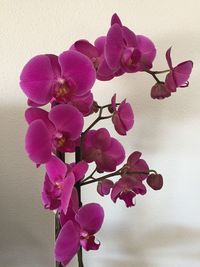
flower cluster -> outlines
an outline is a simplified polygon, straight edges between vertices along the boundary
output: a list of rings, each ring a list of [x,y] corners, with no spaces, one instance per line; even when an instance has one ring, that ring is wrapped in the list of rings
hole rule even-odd
[[[42,202],[45,209],[55,211],[61,228],[58,234],[55,244],[55,259],[65,267],[80,249],[95,250],[99,249],[100,243],[95,241],[95,235],[101,228],[104,218],[103,208],[97,203],[82,204],[80,198],[80,187],[92,183],[97,183],[97,192],[102,196],[109,195],[115,204],[118,199],[124,201],[127,207],[135,206],[136,195],[144,195],[147,191],[147,185],[156,190],[161,189],[163,184],[162,176],[155,171],[150,169],[145,160],[141,158],[141,152],[134,150],[123,165],[119,167],[126,158],[124,146],[115,138],[111,136],[107,128],[93,128],[100,120],[111,119],[114,128],[118,134],[124,136],[134,126],[134,113],[130,103],[125,100],[118,104],[115,93],[107,105],[101,106],[94,99],[92,89],[96,80],[107,81],[127,73],[145,72],[151,75],[157,81],[151,90],[151,98],[161,99],[168,97],[180,87],[188,86],[188,81],[193,65],[192,61],[186,61],[173,67],[171,57],[171,48],[167,50],[166,55],[168,69],[163,71],[152,71],[153,62],[156,56],[156,49],[154,43],[146,36],[137,34],[122,24],[120,19],[115,13],[111,19],[111,24],[106,35],[98,37],[93,44],[84,39],[75,42],[65,51],[59,55],[48,54],[35,56],[24,66],[20,78],[20,86],[28,98],[29,107],[24,114],[28,125],[25,141],[25,148],[29,157],[37,166],[44,165],[46,170],[42,192]],[[72,153],[76,152],[76,162],[64,163],[64,153]],[[86,117],[97,112],[97,117],[91,125],[85,129],[84,124]],[[165,81],[160,81],[156,75],[167,73]],[[86,172],[94,165],[94,171],[86,176]],[[40,107],[50,104],[49,111]]]

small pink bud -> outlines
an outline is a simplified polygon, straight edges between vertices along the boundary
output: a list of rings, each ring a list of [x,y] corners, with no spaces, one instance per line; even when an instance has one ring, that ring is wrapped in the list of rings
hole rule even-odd
[[[163,184],[163,179],[162,175],[158,174],[150,174],[147,179],[147,184],[154,190],[160,190],[162,188]]]
[[[151,97],[154,99],[163,99],[168,97],[171,96],[171,93],[167,88],[164,83],[157,83],[152,87],[151,92]]]

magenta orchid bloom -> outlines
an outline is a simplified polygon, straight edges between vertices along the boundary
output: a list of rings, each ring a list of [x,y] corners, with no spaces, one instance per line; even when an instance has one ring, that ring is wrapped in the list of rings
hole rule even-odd
[[[101,128],[97,130],[91,130],[86,134],[85,138],[83,154],[83,159],[87,162],[89,163],[94,161],[96,164],[98,173],[99,172],[103,172],[105,171],[110,172],[115,170],[118,165],[122,163],[125,157],[125,152],[123,147],[120,143],[120,142],[110,136],[109,132],[104,128]]]
[[[76,51],[67,51],[62,53],[58,58],[56,55],[39,55],[33,58],[27,63],[22,71],[20,78],[20,86],[29,99],[29,103],[33,106],[44,105],[55,99],[59,103],[70,103],[78,108],[85,116],[89,112],[93,102],[93,98],[90,90],[95,82],[96,76],[95,70],[89,59],[82,54]]]
[[[58,158],[53,155],[50,160],[46,164],[46,168],[47,174],[46,174],[43,188],[42,195],[43,204],[46,209],[50,209],[52,210],[57,209],[65,214],[67,213],[68,207],[71,197],[75,183],[81,180],[84,176],[88,169],[88,165],[86,162],[82,161],[76,164],[68,164],[68,165],[63,162]]]
[[[94,203],[90,203],[85,205],[79,209],[73,219],[67,221],[62,227],[55,244],[55,258],[59,263],[60,261],[64,267],[68,264],[78,251],[81,245],[86,251],[93,250],[97,250],[101,244],[95,243],[95,235],[100,229],[102,225],[104,218],[104,212],[102,207],[98,204]]]
[[[166,58],[170,71],[167,75],[165,80],[165,84],[167,88],[170,92],[176,92],[177,87],[187,87],[189,83],[188,82],[189,77],[191,73],[193,66],[193,62],[190,60],[183,62],[179,64],[175,67],[172,66],[171,53],[171,48],[169,48],[166,53]]]
[[[145,160],[144,160],[140,158],[142,154],[142,153],[138,151],[134,151],[128,158],[127,163],[124,168],[125,168],[126,172],[130,172],[129,174],[121,175],[123,176],[127,176],[135,178],[135,179],[143,181],[144,180],[148,177],[149,172],[149,168]],[[132,172],[140,172],[138,173],[131,173]]]
[[[104,180],[98,182],[97,188],[97,192],[102,196],[108,195],[113,187],[114,185],[113,181],[112,181],[108,179],[104,179]]]
[[[135,205],[134,201],[133,200],[137,194],[139,194],[144,195],[146,192],[146,188],[143,183],[143,179],[144,180],[148,177],[149,169],[149,168],[146,162],[142,159],[140,159],[141,155],[141,153],[137,151],[132,153],[129,157],[127,161],[127,163],[124,167],[124,173],[121,174],[122,178],[119,179],[115,184],[112,189],[111,195],[111,199],[115,202],[116,202],[118,198],[124,200],[125,203],[127,207],[130,207]]]
[[[97,38],[93,45],[89,42],[86,40],[80,40],[75,42],[70,49],[75,50],[85,55],[90,59],[93,64],[96,71],[97,79],[104,81],[110,80],[116,76],[123,74],[123,72],[119,73],[116,73],[111,70],[108,65],[105,59],[104,54],[104,48],[106,39],[105,35],[101,37]]]
[[[125,176],[121,178],[114,184],[111,194],[111,198],[115,204],[118,198],[124,201],[126,205],[126,207],[130,207],[135,205],[135,201],[134,203],[133,200],[137,194],[139,194],[144,195],[146,192],[146,188],[142,182],[134,177],[130,176]]]
[[[108,32],[105,45],[105,56],[108,66],[114,71],[119,71],[121,70],[125,72],[131,73],[139,71],[143,71],[146,69],[152,68],[152,63],[156,55],[156,50],[154,45],[152,41],[148,38],[142,35],[137,35],[129,29],[127,27],[123,26],[118,16],[114,14],[111,20],[111,27]]]
[[[49,113],[39,108],[28,108],[25,114],[26,119],[29,124],[28,130],[26,134],[25,143],[25,147],[30,159],[37,164],[47,163],[51,156],[53,151],[54,154],[57,150],[63,152],[74,152],[83,127],[83,115],[74,107],[68,104],[61,104],[52,108]]]
[[[111,100],[113,113],[112,120],[113,123],[116,131],[121,135],[126,135],[129,130],[133,127],[134,121],[134,116],[132,108],[130,104],[128,103],[126,103],[126,99],[123,101],[122,101],[117,110],[116,101],[116,93],[112,98]]]

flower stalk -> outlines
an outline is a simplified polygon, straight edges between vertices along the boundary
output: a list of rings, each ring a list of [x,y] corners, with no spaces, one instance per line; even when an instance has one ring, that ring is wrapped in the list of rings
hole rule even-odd
[[[56,240],[61,229],[60,221],[59,220],[59,216],[58,212],[56,212],[55,217],[55,240]],[[64,163],[65,161],[65,153],[64,153],[57,151],[56,154],[58,158],[60,158]],[[62,267],[62,264],[59,262],[57,260],[55,266],[58,267]]]
[[[78,263],[78,267],[84,267],[83,260],[82,246],[80,246],[80,248],[78,252],[77,251]],[[80,147],[76,147],[75,156],[75,162],[77,163],[81,161],[82,160],[82,156],[81,147],[79,146]],[[79,203],[79,208],[82,207],[81,194],[81,186],[80,181],[78,181],[75,186],[77,190]]]

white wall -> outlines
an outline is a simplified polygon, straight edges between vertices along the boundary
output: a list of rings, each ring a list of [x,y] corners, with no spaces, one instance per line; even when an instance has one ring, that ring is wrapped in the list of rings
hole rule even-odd
[[[161,172],[164,177],[164,188],[158,192],[149,191],[146,196],[137,198],[137,206],[127,210],[121,202],[114,205],[108,198],[102,199],[95,194],[95,187],[89,186],[83,193],[85,202],[96,200],[104,205],[106,214],[104,226],[98,236],[102,243],[100,251],[84,254],[85,267],[117,267],[121,266],[128,267],[196,267],[200,265],[200,198],[199,194],[200,182],[199,176],[200,120],[200,74],[200,20],[199,15],[200,1],[196,0],[134,0],[125,1],[113,0],[72,0],[0,0],[0,110],[1,121],[0,200],[0,267],[32,267],[53,266],[52,252],[53,248],[53,214],[43,210],[40,199],[40,191],[42,183],[43,169],[36,170],[25,154],[23,146],[26,126],[23,116],[26,105],[26,98],[22,93],[18,85],[19,75],[24,64],[34,55],[44,53],[59,53],[66,49],[77,39],[86,38],[92,41],[98,36],[106,34],[112,13],[117,12],[124,23],[137,33],[145,34],[155,41],[158,51],[158,58],[155,63],[155,69],[161,69],[166,67],[164,55],[167,48],[173,44],[173,57],[175,64],[188,59],[194,60],[194,68],[189,88],[180,90],[170,98],[163,101],[153,101],[149,96],[150,89],[154,81],[145,74],[125,75],[108,83],[97,82],[94,88],[95,97],[102,103],[106,103],[115,91],[121,99],[125,97],[133,104],[136,120],[134,128],[127,138],[120,138],[126,146],[127,154],[136,149],[141,151],[151,167]],[[68,266],[77,266],[75,261]]]

